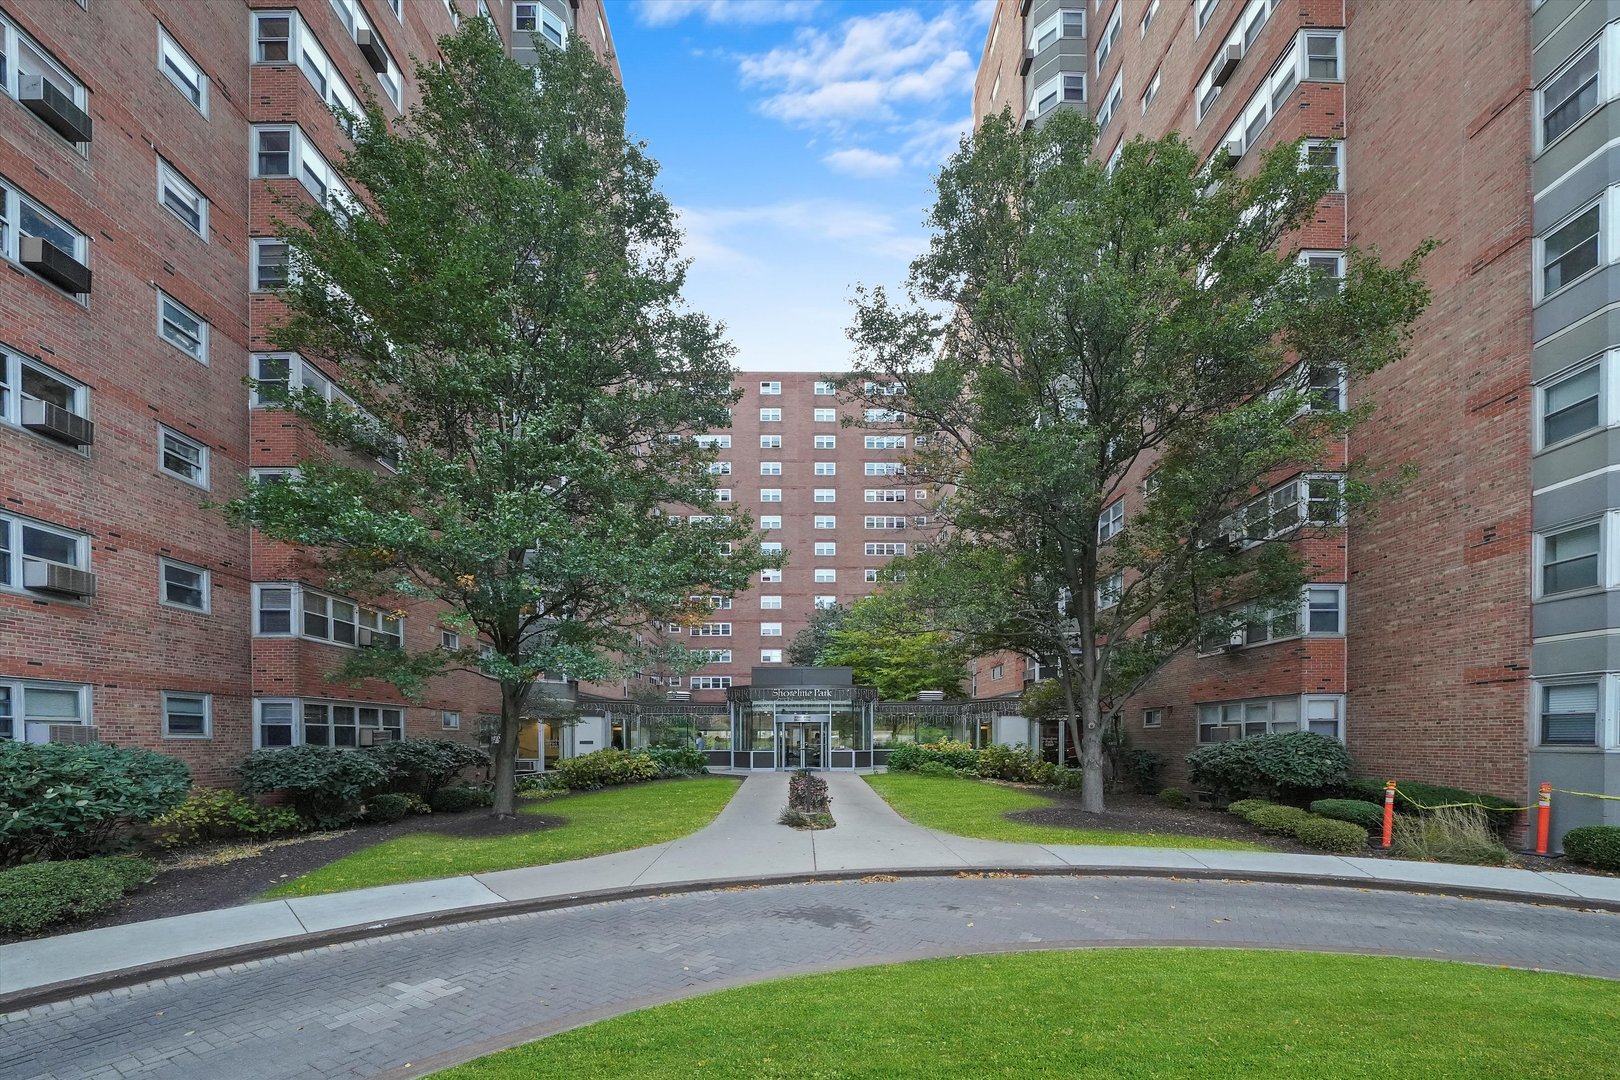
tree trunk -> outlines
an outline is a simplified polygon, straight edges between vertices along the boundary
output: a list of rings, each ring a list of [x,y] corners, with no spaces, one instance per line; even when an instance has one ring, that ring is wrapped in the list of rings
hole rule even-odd
[[[528,684],[503,681],[501,685],[501,714],[498,740],[494,748],[494,797],[492,813],[496,818],[510,818],[515,816],[515,786],[516,762],[522,706],[527,696]]]
[[[1102,736],[1097,704],[1088,697],[1083,704],[1076,702],[1073,683],[1072,659],[1059,663],[1059,675],[1064,694],[1066,723],[1073,743],[1079,750],[1082,775],[1081,801],[1082,809],[1089,812],[1102,813],[1105,808],[1102,760]]]

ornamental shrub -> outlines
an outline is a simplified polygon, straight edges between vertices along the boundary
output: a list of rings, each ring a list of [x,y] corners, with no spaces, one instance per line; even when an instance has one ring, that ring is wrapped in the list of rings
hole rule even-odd
[[[127,890],[152,878],[156,866],[146,859],[113,857],[33,863],[0,871],[0,931],[11,933],[33,933],[56,923],[93,914],[116,902]]]
[[[1351,762],[1347,749],[1335,739],[1308,732],[1297,731],[1256,736],[1200,747],[1187,756],[1190,781],[1226,799],[1262,795],[1300,803],[1322,792],[1341,787],[1348,779]]]
[[[970,779],[978,779],[978,774],[973,771],[953,768],[939,761],[925,760],[911,770],[918,775],[936,777]]]
[[[830,808],[830,797],[826,780],[807,770],[799,770],[790,775],[788,789],[788,809],[808,815],[826,814]]]
[[[356,819],[364,795],[387,787],[390,773],[375,752],[315,746],[297,746],[253,751],[237,769],[242,778],[241,789],[249,795],[285,791],[292,806],[316,828],[338,828]]]
[[[645,752],[630,752],[610,748],[571,758],[561,759],[553,770],[569,789],[575,791],[593,790],[602,787],[649,781],[659,778],[659,765]]]
[[[1014,746],[994,744],[977,751],[976,771],[980,777],[1020,783],[1043,783],[1049,779],[1052,766],[1044,761],[1028,746],[1021,744]]]
[[[106,851],[118,833],[132,824],[150,821],[184,803],[190,784],[190,770],[184,762],[152,751],[102,744],[33,744],[0,739],[0,867],[26,861],[69,858]]]
[[[1252,811],[1262,807],[1274,805],[1267,800],[1259,799],[1244,799],[1230,803],[1226,808],[1228,812],[1241,817],[1246,817]]]
[[[364,813],[365,820],[376,823],[386,823],[398,821],[412,811],[411,797],[403,793],[382,793],[371,797],[365,802]]]
[[[1312,813],[1327,818],[1355,824],[1369,830],[1381,831],[1383,822],[1383,809],[1381,804],[1375,805],[1357,799],[1325,799],[1312,802],[1309,808]]]
[[[1044,782],[1057,789],[1077,792],[1081,790],[1083,773],[1082,769],[1065,766],[1054,765],[1050,763],[1043,763],[1048,771]]]
[[[1500,841],[1485,811],[1469,807],[1439,809],[1430,813],[1397,815],[1394,824],[1391,853],[1401,858],[1475,865],[1503,865],[1509,861],[1510,853]]]
[[[1137,794],[1153,794],[1159,790],[1159,775],[1167,761],[1166,756],[1158,751],[1146,749],[1130,749],[1125,756],[1126,771]]]
[[[921,744],[904,743],[892,748],[888,762],[888,768],[893,771],[910,771],[916,769],[925,762],[933,762],[954,770],[965,770],[977,774],[980,756],[984,752],[974,749],[969,743],[947,740]]]
[[[1521,804],[1496,796],[1398,778],[1396,809],[1398,815],[1414,816],[1432,813],[1424,807],[1463,803],[1479,803],[1497,839],[1505,839],[1512,829],[1518,816],[1514,808]],[[1348,797],[1373,804],[1382,809],[1386,781],[1374,778],[1358,778],[1346,782],[1342,787]]]
[[[707,756],[703,752],[690,747],[650,749],[644,752],[657,765],[659,778],[671,778],[701,775],[707,772]]]
[[[1591,825],[1574,828],[1563,835],[1562,842],[1564,853],[1571,859],[1599,869],[1620,872],[1620,826],[1610,825]]]
[[[1305,846],[1332,853],[1348,854],[1364,850],[1367,845],[1369,833],[1363,826],[1348,821],[1316,816],[1311,816],[1295,824],[1292,834]]]
[[[466,769],[488,766],[489,758],[485,751],[476,745],[444,739],[408,739],[380,744],[362,752],[372,755],[387,771],[387,785],[392,790],[414,793],[429,801],[436,791],[461,777]]]
[[[493,805],[493,793],[489,788],[458,784],[442,787],[435,793],[431,803],[432,811],[442,813],[454,813]]]
[[[160,831],[160,841],[167,846],[172,846],[228,840],[246,836],[259,836],[302,829],[305,822],[294,809],[284,806],[259,806],[250,798],[226,789],[200,788],[193,790],[182,804],[153,820],[152,825]]]
[[[1259,831],[1276,835],[1290,835],[1299,823],[1309,820],[1311,816],[1305,811],[1296,807],[1276,805],[1267,805],[1254,809],[1245,815],[1246,820]]]
[[[1157,800],[1168,807],[1181,808],[1187,806],[1189,800],[1187,795],[1181,788],[1172,786],[1164,789],[1158,793]]]

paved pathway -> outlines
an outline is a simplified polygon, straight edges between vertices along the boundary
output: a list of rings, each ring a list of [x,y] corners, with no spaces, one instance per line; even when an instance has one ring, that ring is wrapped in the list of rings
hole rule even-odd
[[[944,877],[787,885],[601,903],[380,937],[114,990],[0,1019],[0,1076],[22,1080],[252,1080],[415,1076],[471,1056],[645,1004],[791,972],[935,955],[1081,945],[1190,943],[1384,952],[1540,967],[1620,978],[1620,915],[1438,896],[1313,886],[1190,880],[1052,877]]]
[[[797,832],[775,824],[786,799],[786,774],[751,774],[711,826],[670,843],[573,862],[243,906],[0,946],[0,995],[254,943],[288,941],[293,949],[301,936],[348,927],[378,927],[413,916],[511,902],[573,897],[599,892],[741,878],[914,869],[1055,869],[1187,871],[1198,874],[1287,874],[1303,878],[1516,892],[1532,899],[1620,901],[1620,878],[1298,854],[1004,843],[955,837],[918,827],[899,817],[863,780],[853,774],[827,774],[837,828],[821,832]]]

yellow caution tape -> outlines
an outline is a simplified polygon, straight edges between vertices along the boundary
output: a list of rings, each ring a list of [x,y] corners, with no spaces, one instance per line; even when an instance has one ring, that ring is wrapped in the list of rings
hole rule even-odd
[[[1396,794],[1417,808],[1430,811],[1451,808],[1473,807],[1489,811],[1500,812],[1515,812],[1536,809],[1536,805],[1509,807],[1490,806],[1477,802],[1461,802],[1445,804],[1429,805],[1423,804],[1411,798],[1397,788]]]
[[[1556,788],[1551,789],[1561,794],[1573,795],[1615,801],[1620,801],[1620,796],[1583,792]]]

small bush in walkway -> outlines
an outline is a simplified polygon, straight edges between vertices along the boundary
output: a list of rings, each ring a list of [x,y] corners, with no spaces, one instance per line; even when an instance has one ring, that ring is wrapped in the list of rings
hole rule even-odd
[[[1226,809],[1229,813],[1246,818],[1249,813],[1260,808],[1274,805],[1267,800],[1259,799],[1243,799],[1229,804]]]
[[[1366,828],[1348,821],[1313,816],[1294,824],[1293,835],[1305,846],[1328,852],[1346,854],[1362,851],[1366,848],[1369,834]]]
[[[493,795],[489,788],[462,785],[453,785],[442,788],[436,792],[431,803],[432,811],[444,813],[454,813],[493,805]]]
[[[1310,820],[1310,815],[1305,811],[1295,807],[1275,805],[1266,805],[1254,809],[1245,815],[1246,821],[1262,832],[1277,835],[1290,835],[1299,823]]]
[[[389,783],[390,771],[375,753],[346,749],[307,745],[254,751],[238,766],[244,792],[257,795],[283,790],[300,814],[318,828],[338,828],[355,820],[365,794],[382,789]]]
[[[659,778],[659,766],[649,754],[613,749],[604,749],[576,757],[562,759],[556,765],[554,771],[566,787],[574,791],[585,791],[610,786],[649,781]]]
[[[295,810],[287,806],[259,806],[250,798],[226,789],[200,788],[194,790],[181,805],[153,820],[152,825],[159,830],[162,844],[170,846],[229,840],[244,836],[260,836],[299,830],[305,827],[305,822]]]
[[[1574,828],[1563,835],[1562,844],[1565,854],[1571,859],[1599,869],[1620,872],[1620,826],[1610,825],[1592,825]]]
[[[402,793],[385,793],[373,796],[366,801],[363,815],[367,821],[377,823],[387,823],[400,820],[411,812],[411,797]]]
[[[1176,808],[1185,808],[1188,803],[1188,797],[1184,791],[1178,787],[1168,787],[1159,792],[1157,796],[1158,801],[1166,806]]]
[[[830,813],[825,811],[817,812],[807,812],[790,806],[784,808],[778,820],[780,824],[800,829],[823,830],[835,827],[835,822]]]
[[[147,822],[183,804],[190,786],[190,770],[184,762],[152,751],[101,744],[32,744],[0,739],[0,867],[26,860],[60,859],[106,851],[121,831],[132,825]]]
[[[788,790],[790,808],[809,813],[826,812],[830,806],[830,797],[826,780],[807,770],[800,770],[790,775]]]
[[[1477,865],[1503,865],[1509,860],[1509,853],[1499,840],[1484,810],[1463,807],[1439,810],[1425,814],[1396,815],[1391,852],[1402,858]]]
[[[1315,801],[1310,804],[1310,812],[1324,817],[1356,824],[1368,830],[1382,830],[1383,806],[1354,799],[1325,799]]]
[[[32,933],[60,922],[93,914],[115,903],[129,889],[152,878],[156,868],[150,861],[136,858],[112,857],[90,859],[33,863],[0,871],[0,931],[12,933]]]

